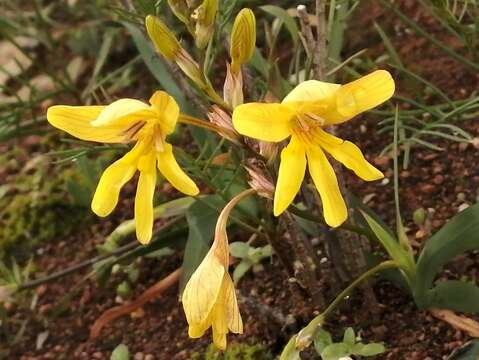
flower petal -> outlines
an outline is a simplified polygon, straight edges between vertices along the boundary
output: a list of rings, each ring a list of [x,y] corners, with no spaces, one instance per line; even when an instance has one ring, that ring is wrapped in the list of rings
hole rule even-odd
[[[225,268],[210,249],[210,250],[199,266],[195,271],[187,283],[182,295],[182,300],[183,306],[188,323],[192,328],[194,334],[200,334],[201,330],[209,327],[211,319],[210,315],[219,295],[225,271]]]
[[[167,93],[163,91],[156,91],[151,97],[149,101],[153,108],[160,116],[160,121],[162,129],[165,135],[171,134],[175,129],[176,124],[180,113],[179,107],[175,100]]]
[[[179,191],[187,195],[194,196],[198,194],[199,190],[195,183],[188,176],[180,167],[176,161],[175,157],[174,157],[171,144],[164,143],[164,152],[157,152],[157,162],[158,168],[162,174],[171,184],[174,187]]]
[[[341,85],[337,84],[324,82],[315,80],[309,80],[301,83],[294,88],[282,101],[282,103],[289,103],[314,102],[323,101],[334,96],[334,95]]]
[[[103,173],[97,186],[91,205],[92,211],[99,216],[104,217],[110,214],[113,210],[116,207],[121,189],[132,177],[135,173],[137,169],[137,160],[141,154],[144,148],[144,143],[138,142],[130,151],[121,158],[109,166]]]
[[[77,138],[88,141],[94,141],[106,143],[117,143],[126,141],[126,136],[123,134],[124,128],[114,125],[104,126],[100,128],[95,127],[90,123],[95,120],[106,107],[104,106],[73,106],[57,105],[49,108],[47,112],[47,118],[50,124],[57,128],[62,130]]]
[[[92,122],[92,125],[96,127],[110,126],[114,125],[115,126],[121,127],[126,130],[137,122],[146,120],[155,116],[155,113],[151,111],[148,105],[138,100],[134,99],[125,98],[117,100],[105,107],[103,111],[99,115],[97,119]]]
[[[289,144],[281,151],[281,159],[278,178],[274,198],[274,215],[279,216],[284,211],[285,211],[294,199],[300,188],[304,177],[306,166],[306,161],[305,150],[297,138],[293,135]]]
[[[240,134],[265,141],[278,142],[283,140],[290,135],[290,121],[294,116],[294,111],[287,106],[279,104],[251,103],[238,106],[234,110],[232,120],[235,128]]]
[[[359,177],[366,181],[372,181],[380,179],[384,177],[381,171],[380,171],[367,161],[359,148],[351,142],[338,138],[320,129],[319,130],[316,137],[321,147],[330,154],[338,161],[351,170]]]
[[[326,156],[319,146],[312,146],[307,149],[307,152],[309,170],[314,183],[320,195],[322,201],[324,218],[327,224],[332,227],[336,227],[342,224],[346,219],[348,214],[345,202],[341,194],[336,176],[333,168],[326,157]]]
[[[361,78],[342,86],[338,91],[336,95],[336,109],[329,114],[324,116],[328,124],[337,124],[348,120],[360,113],[373,108],[381,104],[391,98],[395,90],[395,83],[389,72],[382,70],[378,70]]]
[[[234,333],[240,334],[243,333],[243,324],[238,305],[234,285],[230,276],[227,272],[223,280],[224,292],[224,296],[226,307],[226,316],[229,330]]]
[[[143,244],[147,244],[151,239],[154,219],[153,210],[153,200],[156,183],[156,165],[155,152],[152,150],[141,157],[138,162],[138,169],[140,173],[135,200],[135,222],[137,239]]]

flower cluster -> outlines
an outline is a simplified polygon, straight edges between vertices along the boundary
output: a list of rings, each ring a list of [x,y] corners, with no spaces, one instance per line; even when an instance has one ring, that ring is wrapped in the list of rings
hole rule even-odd
[[[334,170],[327,157],[326,153],[367,182],[382,178],[383,174],[367,161],[358,147],[325,131],[330,126],[342,123],[388,100],[394,93],[394,82],[387,70],[379,70],[347,84],[343,85],[311,80],[299,84],[279,103],[252,102],[244,104],[242,65],[250,60],[255,49],[256,31],[255,17],[251,9],[243,9],[237,16],[232,30],[230,52],[231,62],[227,64],[227,72],[222,99],[216,92],[196,61],[187,52],[169,29],[157,16],[147,16],[145,23],[147,32],[159,53],[168,60],[175,62],[199,89],[203,90],[215,104],[210,117],[217,132],[228,140],[235,141],[244,136],[263,141],[280,143],[289,138],[289,143],[282,149],[276,185],[274,191],[274,216],[280,216],[293,202],[303,182],[307,168],[321,199],[325,222],[332,227],[340,226],[347,219],[347,211]],[[166,139],[174,132],[178,122],[192,123],[191,117],[182,114],[176,101],[166,92],[156,91],[149,100],[149,104],[133,99],[120,99],[106,106],[74,106],[58,105],[48,108],[47,117],[50,124],[82,140],[109,143],[133,144],[131,150],[107,167],[100,178],[91,205],[93,212],[102,217],[109,215],[117,205],[121,189],[139,170],[139,175],[135,200],[135,218],[137,239],[144,245],[151,240],[154,220],[153,201],[157,180],[157,170],[179,191],[192,197],[200,194],[197,185],[181,168],[175,158],[172,145]],[[240,334],[243,330],[233,283],[228,272],[229,258],[226,222],[233,207],[245,194],[232,200],[223,211],[218,220],[214,242],[210,250],[187,284],[182,297],[191,337],[200,337],[212,326],[214,343],[221,348],[226,348],[226,334],[230,331]],[[175,15],[186,25],[199,49],[204,49],[212,39],[218,3],[214,0],[205,0],[194,10],[189,2],[168,0],[169,4]]]

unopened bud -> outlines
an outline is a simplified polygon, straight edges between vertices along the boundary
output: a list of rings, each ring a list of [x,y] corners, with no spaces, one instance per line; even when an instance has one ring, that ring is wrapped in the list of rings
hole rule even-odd
[[[227,72],[223,90],[223,96],[226,103],[233,109],[239,105],[243,104],[244,99],[243,94],[243,82],[241,68],[236,73],[232,71],[232,67],[227,63]]]
[[[195,34],[196,45],[199,49],[203,49],[206,47],[214,32],[215,22],[216,16],[218,9],[218,0],[204,0],[200,6],[196,8],[194,12],[193,17],[196,21],[196,25]]]
[[[251,180],[247,181],[251,188],[255,190],[257,194],[261,196],[273,200],[275,188],[271,181],[269,181],[256,167],[250,166],[246,168]]]
[[[256,22],[254,14],[251,9],[245,8],[238,13],[234,23],[231,36],[230,55],[232,60],[231,64],[232,72],[236,74],[240,71],[241,65],[247,62],[251,59],[255,48],[256,38]]]
[[[201,88],[205,88],[206,86],[200,69],[198,65],[189,54],[181,45],[169,28],[158,18],[149,14],[145,21],[148,35],[154,44],[156,49],[167,59],[175,62],[185,74]]]
[[[149,14],[146,18],[145,23],[148,35],[154,44],[156,49],[166,58],[170,60],[175,60],[176,57],[181,48],[181,46],[179,42],[171,30],[158,18]]]
[[[213,105],[207,115],[212,124],[215,124],[225,131],[220,131],[221,135],[232,142],[239,143],[240,135],[236,131],[233,126],[230,114],[229,114],[217,105]]]

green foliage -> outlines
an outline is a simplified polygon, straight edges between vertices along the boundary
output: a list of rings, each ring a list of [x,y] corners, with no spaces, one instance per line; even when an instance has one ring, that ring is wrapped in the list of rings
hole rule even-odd
[[[248,244],[244,242],[234,242],[230,244],[229,249],[232,256],[242,260],[236,266],[233,275],[233,279],[236,284],[252,267],[254,271],[255,270],[260,270],[259,266],[261,261],[272,256],[273,252],[271,245],[267,245],[262,247],[253,247]]]
[[[315,334],[313,339],[316,352],[320,355],[322,360],[337,360],[343,357],[354,356],[359,356],[366,357],[378,355],[384,353],[386,350],[383,344],[379,343],[375,343],[365,344],[361,342],[357,342],[357,338],[353,329],[349,327],[350,328],[346,328],[341,342],[334,342],[330,333],[321,327]]]
[[[454,352],[448,358],[448,360],[477,360],[479,357],[479,340],[474,340],[468,342],[462,346],[458,349],[454,350]]]
[[[479,288],[474,284],[458,281],[445,281],[433,286],[433,281],[445,264],[466,251],[479,249],[479,203],[457,214],[436,233],[427,240],[425,245],[419,256],[415,265],[409,262],[398,242],[392,237],[390,229],[376,221],[369,214],[362,212],[372,230],[391,258],[395,260],[398,266],[403,272],[417,305],[422,308],[439,307],[463,312],[478,313],[479,309],[477,300],[479,296]]]
[[[196,353],[192,355],[192,360],[239,360],[237,359],[246,360],[273,360],[274,357],[267,348],[263,346],[258,344],[254,345],[243,344],[239,343],[236,343],[229,345],[227,351],[221,351],[216,348],[213,344],[209,345],[208,348],[204,354]]]
[[[15,182],[6,185],[9,189],[0,200],[0,254],[5,253],[13,246],[27,249],[37,244],[70,234],[78,225],[83,223],[88,217],[88,213],[84,207],[70,202],[66,188],[66,181],[80,175],[75,169],[67,168],[54,177],[48,176],[48,159],[44,157],[37,157],[32,159],[20,172],[15,178]]]
[[[120,344],[114,349],[110,357],[110,360],[130,360],[130,354],[129,350],[127,346],[123,344]]]

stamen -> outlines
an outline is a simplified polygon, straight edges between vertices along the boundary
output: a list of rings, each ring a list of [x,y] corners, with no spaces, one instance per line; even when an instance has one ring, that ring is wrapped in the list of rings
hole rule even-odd
[[[162,133],[161,128],[159,125],[155,125],[154,129],[153,136],[155,147],[155,149],[159,152],[163,152],[164,150],[164,137]]]
[[[146,123],[145,121],[139,121],[133,125],[125,131],[124,130],[124,135],[126,135],[127,141],[131,141],[139,131],[143,128]]]

